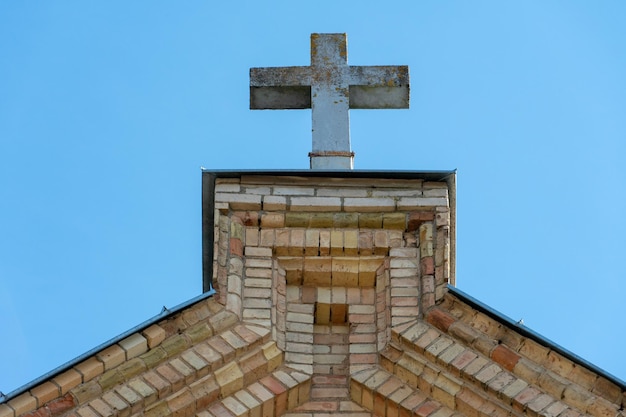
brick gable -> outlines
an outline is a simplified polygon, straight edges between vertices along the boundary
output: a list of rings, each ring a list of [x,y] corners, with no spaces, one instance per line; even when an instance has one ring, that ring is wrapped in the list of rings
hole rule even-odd
[[[525,415],[540,416],[623,416],[624,386],[473,304],[447,286],[454,283],[454,177],[452,173],[323,173],[265,173],[205,173],[204,240],[205,284],[212,283],[215,294],[149,324],[14,397],[0,407],[0,417],[115,416],[308,417],[344,414],[348,417]]]

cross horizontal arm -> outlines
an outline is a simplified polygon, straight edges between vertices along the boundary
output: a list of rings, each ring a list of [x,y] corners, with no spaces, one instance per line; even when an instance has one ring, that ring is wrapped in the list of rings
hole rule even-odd
[[[349,82],[350,86],[349,93],[349,107],[352,109],[385,109],[408,108],[410,95],[409,84],[409,73],[408,66],[349,66]]]
[[[409,71],[408,66],[349,66],[349,85],[374,86],[400,87],[409,84]]]
[[[311,68],[302,66],[294,66],[292,67],[281,67],[251,68],[250,71],[250,87],[265,87],[288,86],[311,86]]]
[[[250,68],[250,109],[304,109],[311,108],[311,74],[310,67],[286,67]]]

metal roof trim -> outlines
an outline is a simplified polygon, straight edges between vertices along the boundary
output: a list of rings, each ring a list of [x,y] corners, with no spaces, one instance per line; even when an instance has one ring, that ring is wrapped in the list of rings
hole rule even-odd
[[[244,175],[253,175],[294,176],[321,177],[349,177],[360,178],[367,177],[399,179],[419,179],[421,178],[436,181],[441,181],[445,180],[451,175],[455,175],[458,170],[427,170],[423,171],[395,170],[318,170],[252,170],[248,169],[238,170],[217,170],[202,168],[203,174],[209,174],[214,175],[218,178],[235,178]]]
[[[215,292],[211,291],[201,294],[170,309],[163,307],[161,313],[118,335],[73,359],[67,362],[26,384],[6,394],[0,393],[0,404],[5,403],[18,396],[70,369],[76,365],[93,356],[99,352],[113,345],[135,333],[142,331],[148,327],[172,316],[191,306],[212,296]]]
[[[626,390],[626,382],[586,360],[549,339],[522,324],[520,324],[507,316],[483,303],[455,287],[448,285],[448,289],[453,295],[469,305],[524,336],[529,338],[542,345],[562,355],[568,359],[580,365],[605,378],[620,387],[623,391]]]

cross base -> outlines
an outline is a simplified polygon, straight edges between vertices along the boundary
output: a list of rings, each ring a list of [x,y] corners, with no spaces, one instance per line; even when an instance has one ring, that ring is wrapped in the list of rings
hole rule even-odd
[[[317,152],[309,152],[310,162],[310,169],[346,169],[350,170],[353,169],[354,156],[354,152],[348,151],[319,151]]]

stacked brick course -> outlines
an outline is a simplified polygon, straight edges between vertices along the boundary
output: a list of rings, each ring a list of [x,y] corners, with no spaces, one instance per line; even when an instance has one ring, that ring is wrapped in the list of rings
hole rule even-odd
[[[300,177],[301,186],[280,178],[247,177],[238,179],[217,180],[215,187],[215,239],[213,280],[218,299],[243,320],[270,328],[289,365],[308,373],[346,375],[351,367],[370,366],[377,363],[378,354],[389,342],[392,327],[413,322],[442,295],[450,276],[450,246],[449,241],[450,213],[446,183],[426,182],[422,180],[384,180],[374,186],[365,186],[361,179],[318,179],[316,185]]]

